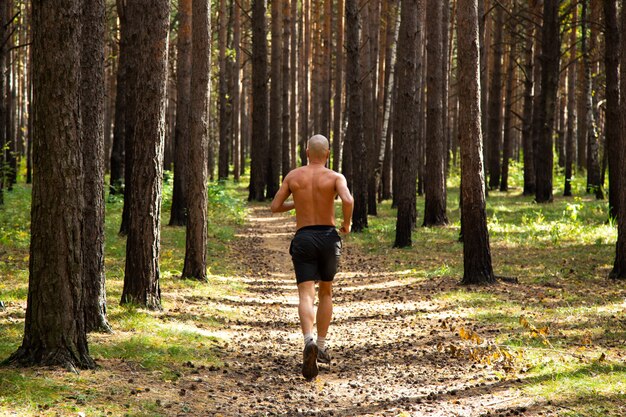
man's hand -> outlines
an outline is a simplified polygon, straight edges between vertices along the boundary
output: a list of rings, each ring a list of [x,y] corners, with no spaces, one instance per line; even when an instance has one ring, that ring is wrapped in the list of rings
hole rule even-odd
[[[346,235],[350,233],[350,225],[343,224],[339,231],[341,234]]]

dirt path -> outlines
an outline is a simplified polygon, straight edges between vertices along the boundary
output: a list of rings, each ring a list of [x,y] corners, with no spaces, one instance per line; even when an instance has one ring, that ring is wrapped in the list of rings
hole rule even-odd
[[[425,284],[416,282],[407,274],[387,272],[379,260],[360,254],[350,242],[345,243],[341,270],[336,279],[334,298],[334,318],[329,334],[329,345],[334,358],[330,366],[321,365],[319,378],[307,383],[300,374],[302,342],[297,315],[297,292],[288,250],[294,227],[293,219],[285,215],[272,217],[267,208],[253,207],[245,228],[234,242],[235,259],[249,259],[239,278],[248,284],[248,293],[241,297],[216,298],[212,301],[240,311],[244,318],[228,323],[221,336],[227,341],[223,350],[224,368],[199,371],[198,388],[189,380],[194,393],[194,410],[204,410],[202,415],[369,416],[470,416],[493,415],[537,415],[538,407],[531,399],[519,397],[515,379],[499,380],[491,368],[461,360],[441,351],[437,346],[459,337],[447,326],[445,307],[430,298],[438,283]]]

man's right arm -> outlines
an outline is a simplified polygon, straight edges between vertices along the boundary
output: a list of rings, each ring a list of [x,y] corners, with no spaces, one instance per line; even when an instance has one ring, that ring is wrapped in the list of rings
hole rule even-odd
[[[341,232],[346,234],[350,232],[351,219],[353,210],[354,201],[352,196],[348,188],[346,179],[343,175],[337,174],[336,186],[337,194],[341,198],[342,202],[343,222],[340,231]]]

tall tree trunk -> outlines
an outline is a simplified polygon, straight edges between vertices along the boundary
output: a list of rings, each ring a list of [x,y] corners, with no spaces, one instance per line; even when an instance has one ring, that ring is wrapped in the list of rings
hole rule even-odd
[[[267,162],[268,169],[267,176],[267,198],[271,200],[279,189],[280,182],[282,151],[282,129],[281,118],[282,108],[281,101],[282,97],[281,56],[281,10],[282,12],[281,0],[271,0],[271,73],[270,80],[271,84],[270,93],[269,147]]]
[[[618,217],[618,236],[616,244],[616,254],[613,268],[610,273],[609,277],[613,279],[626,279],[626,187],[619,188]],[[619,166],[619,174],[621,178],[626,178],[626,163],[622,163],[626,160],[626,102],[623,98],[620,100],[621,134],[619,145],[619,157],[622,162]],[[626,42],[621,42],[620,71],[620,82],[621,86],[626,86]],[[626,29],[626,14],[622,8],[621,25],[622,34]]]
[[[524,182],[523,187],[523,195],[527,196],[534,195],[536,191],[535,180],[536,176],[534,164],[533,127],[533,112],[534,108],[533,85],[538,85],[538,80],[534,78],[534,58],[533,47],[534,33],[536,32],[533,20],[527,17],[524,26],[524,83],[523,119],[522,124],[523,171]]]
[[[110,185],[109,190],[110,194],[114,194],[121,193],[124,180],[126,178],[125,171],[125,119],[127,111],[126,107],[127,87],[126,83],[128,67],[127,61],[127,57],[129,53],[128,46],[128,30],[126,21],[125,4],[118,0],[117,3],[117,11],[119,23],[119,46],[118,61],[116,79],[116,92],[113,136],[113,140],[110,163]]]
[[[504,192],[508,191],[509,161],[512,155],[512,145],[513,140],[512,135],[512,128],[511,124],[513,103],[514,98],[513,95],[515,72],[515,63],[516,59],[514,50],[514,46],[511,46],[509,53],[507,65],[507,73],[505,99],[504,121],[503,144],[503,148],[500,185],[500,191]],[[511,33],[515,31],[515,28],[510,28]],[[513,35],[511,35],[509,39],[513,39]]]
[[[560,47],[558,16],[558,0],[544,0],[543,15],[541,66],[541,87],[538,119],[539,133],[536,160],[537,181],[536,188],[536,201],[540,203],[551,202],[553,198],[552,190],[553,178],[553,143],[552,134],[554,123],[556,100],[559,77],[559,69]]]
[[[478,42],[478,9],[477,0],[458,0],[458,21],[457,28],[458,50],[458,73],[459,105],[463,110],[459,115],[460,142],[461,150],[461,206],[461,221],[463,229],[463,243],[464,273],[461,284],[486,284],[496,282],[492,267],[487,223],[482,160],[481,112],[480,101],[480,72]]]
[[[104,85],[105,0],[88,0],[83,3],[82,25],[90,29],[82,32],[81,73],[81,94],[80,98],[82,123],[82,150],[84,173],[84,199],[86,203],[84,207],[83,240],[83,255],[84,279],[83,290],[86,331],[112,331],[106,319],[106,299],[104,265],[104,224],[105,216],[104,193],[104,121],[103,116],[105,92]]]
[[[415,227],[417,166],[416,162],[417,152],[417,132],[418,124],[415,115],[418,111],[418,78],[420,63],[419,44],[421,27],[418,21],[418,0],[401,0],[401,16],[398,40],[397,89],[397,97],[394,127],[394,166],[395,174],[402,178],[402,182],[398,182],[398,188],[393,190],[396,196],[397,206],[396,234],[394,247],[406,247],[412,244],[411,234]]]
[[[322,64],[320,69],[322,81],[320,102],[321,106],[320,120],[321,124],[319,131],[324,135],[330,139],[331,137],[331,92],[332,81],[331,77],[332,55],[332,48],[331,27],[333,6],[333,0],[324,0],[323,20],[322,25],[321,40]]]
[[[6,120],[5,115],[7,110],[6,107],[6,103],[4,98],[6,73],[7,67],[7,54],[6,43],[4,42],[5,34],[5,27],[8,27],[7,22],[7,8],[0,4],[0,39],[3,41],[0,44],[0,205],[4,203],[5,171],[5,146],[7,137],[6,134]]]
[[[244,162],[241,154],[241,150],[243,146],[242,142],[241,115],[241,106],[243,103],[241,99],[242,93],[242,89],[240,84],[241,76],[241,50],[240,46],[241,38],[241,14],[239,2],[233,2],[233,38],[234,60],[232,110],[232,121],[234,144],[232,152],[232,156],[234,163],[233,172],[234,180],[239,181],[241,173],[241,169]]]
[[[372,47],[374,40],[371,35],[370,4],[370,0],[361,0],[360,7],[361,34],[359,51],[360,69],[362,80],[361,86],[363,95],[362,102],[363,115],[369,115],[362,118],[363,126],[363,140],[365,144],[365,155],[366,155],[364,171],[366,185],[365,196],[367,204],[366,213],[370,215],[377,215],[377,206],[375,180],[373,169],[374,164],[373,155],[375,152],[375,121],[374,86],[373,73],[376,69],[372,67]],[[355,166],[358,162],[354,160]],[[356,154],[352,155],[356,158]],[[358,181],[355,177],[354,181]]]
[[[446,208],[445,152],[443,127],[442,122],[442,101],[443,79],[441,71],[442,65],[441,60],[445,58],[442,46],[441,3],[439,0],[427,0],[427,19],[426,23],[427,35],[427,92],[427,118],[426,168],[425,195],[425,206],[423,226],[433,226],[444,225],[448,223]]]
[[[500,184],[500,177],[501,169],[500,164],[502,136],[502,70],[503,46],[503,38],[504,14],[503,6],[495,5],[495,25],[493,55],[491,75],[491,80],[489,85],[488,120],[488,132],[487,137],[489,141],[488,152],[489,150],[489,189],[497,189]]]
[[[567,101],[567,124],[565,170],[564,196],[572,196],[573,165],[575,161],[576,151],[577,113],[576,91],[577,77],[577,66],[575,61],[577,53],[577,30],[575,26],[570,30],[570,63],[567,70]],[[572,9],[572,21],[576,21],[577,17],[576,8]]]
[[[297,33],[296,29],[298,20],[298,1],[291,1],[290,4],[291,9],[290,14],[290,67],[291,71],[290,78],[290,162],[290,170],[297,167],[298,130],[298,121],[303,115],[298,116],[297,111],[297,104],[301,91],[297,90],[300,71],[297,64],[297,59],[299,51]]]
[[[174,171],[173,192],[169,226],[182,226],[186,224],[187,206],[185,189],[187,184],[186,177],[187,165],[189,161],[189,119],[191,63],[192,58],[191,54],[192,6],[192,0],[179,0],[178,13],[179,24],[177,37],[176,83],[177,97],[174,148]]]
[[[208,134],[210,81],[209,77],[211,52],[210,39],[211,28],[209,0],[194,0],[192,15],[192,57],[190,118],[189,125],[190,130],[189,161],[187,176],[189,188],[189,193],[195,197],[188,200],[189,214],[187,224],[185,259],[182,276],[204,281],[207,279],[206,270],[207,235],[207,172]]]
[[[606,136],[607,148],[605,152],[608,156],[609,196],[609,214],[611,218],[617,217],[619,210],[619,191],[622,181],[618,172],[620,163],[626,163],[626,161],[619,159],[620,139],[620,111],[619,107],[620,97],[619,72],[618,73],[620,43],[621,39],[617,21],[616,0],[604,0],[605,45],[606,98]],[[622,91],[626,91],[626,86],[622,86]],[[624,7],[622,7],[622,13],[626,13]],[[622,93],[625,98],[626,94]]]
[[[7,361],[23,365],[59,365],[70,369],[96,367],[88,352],[84,315],[83,272],[83,250],[84,194],[80,105],[81,2],[74,0],[60,0],[53,2],[34,0],[32,5],[34,109],[34,164],[38,170],[33,182],[31,217],[31,234],[29,272],[29,285],[23,341],[21,346]]]
[[[346,30],[346,91],[348,100],[347,105],[348,117],[347,140],[351,147],[352,177],[353,194],[355,201],[352,230],[356,232],[362,232],[367,226],[367,203],[366,146],[363,133],[363,96],[362,92],[360,63],[359,10],[358,0],[345,0]]]
[[[122,304],[136,304],[152,309],[160,309],[159,261],[160,243],[160,219],[162,192],[163,154],[165,131],[165,110],[170,0],[136,0],[127,4],[127,20],[132,42],[127,46],[135,52],[127,58],[132,61],[134,75],[127,80],[134,82],[133,98],[127,101],[127,122],[131,116],[135,120],[134,129],[125,129],[132,147],[131,153],[133,160],[130,168],[132,189],[130,200],[124,286],[121,300]]]
[[[269,144],[268,135],[268,103],[267,80],[267,48],[266,39],[265,0],[252,0],[252,97],[251,168],[249,194],[248,200],[265,201],[265,196],[267,163],[266,163]]]
[[[227,0],[219,0],[219,28],[218,33],[219,63],[219,136],[218,169],[218,179],[223,180],[228,178],[229,168],[230,142],[230,127],[231,121],[228,94],[228,85],[227,72],[228,59],[226,55],[228,18],[227,13]]]
[[[290,69],[290,53],[289,53],[291,37],[290,14],[291,10],[289,1],[283,0],[282,5],[282,16],[283,20],[282,35],[282,48],[281,89],[282,137],[281,141],[282,155],[281,165],[282,177],[284,179],[291,169],[291,155],[290,151],[291,137],[291,126],[290,119],[296,115],[290,115],[290,79],[292,76]]]
[[[343,136],[342,138],[343,102],[343,82],[344,46],[344,0],[337,0],[337,11],[336,44],[335,55],[336,59],[335,72],[335,87],[333,103],[334,107],[333,116],[333,133],[332,138],[333,158],[332,169],[339,173],[342,158]]]
[[[309,121],[310,117],[310,82],[311,54],[311,26],[310,22],[311,4],[311,0],[303,0],[302,11],[302,17],[300,25],[300,37],[301,45],[300,70],[300,81],[299,91],[301,92],[300,127],[299,153],[301,165],[307,165],[306,146],[307,140],[310,135]]]
[[[604,195],[600,179],[601,173],[599,157],[599,140],[593,105],[593,99],[592,76],[590,50],[588,43],[588,34],[589,28],[587,7],[589,0],[582,0],[582,10],[581,15],[582,27],[581,51],[583,59],[583,77],[584,83],[583,91],[585,103],[583,119],[587,128],[587,184],[586,189],[587,193],[595,193],[598,199],[603,199]]]

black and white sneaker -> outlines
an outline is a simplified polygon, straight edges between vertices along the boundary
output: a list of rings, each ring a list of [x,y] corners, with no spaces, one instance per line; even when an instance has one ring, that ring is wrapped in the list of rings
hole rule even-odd
[[[318,353],[319,351],[317,346],[315,342],[311,340],[306,344],[303,353],[302,375],[305,379],[310,380],[316,377],[319,372],[317,364]]]
[[[328,364],[332,363],[331,362],[331,357],[327,350],[325,349],[318,348],[317,361],[321,363]]]

